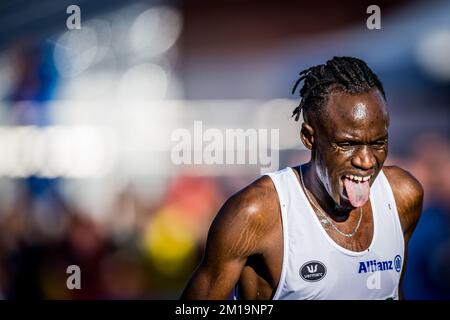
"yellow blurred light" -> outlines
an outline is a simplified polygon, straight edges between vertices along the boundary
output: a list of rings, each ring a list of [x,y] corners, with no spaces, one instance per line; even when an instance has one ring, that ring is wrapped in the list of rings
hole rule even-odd
[[[148,254],[153,260],[158,271],[169,276],[174,275],[181,271],[184,267],[184,263],[191,258],[194,252],[196,241],[194,233],[188,226],[183,215],[173,208],[164,208],[156,214],[154,218],[150,223],[144,235],[144,246]]]

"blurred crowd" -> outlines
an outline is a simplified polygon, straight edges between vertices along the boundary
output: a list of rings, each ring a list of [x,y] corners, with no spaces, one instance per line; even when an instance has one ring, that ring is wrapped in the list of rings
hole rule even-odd
[[[177,298],[187,278],[200,259],[207,230],[213,215],[220,206],[226,186],[211,178],[183,176],[175,178],[159,203],[150,203],[138,198],[131,185],[114,199],[106,219],[101,221],[65,201],[58,191],[58,181],[39,181],[35,178],[17,182],[14,203],[11,211],[0,213],[0,291],[4,298],[74,299],[128,299]],[[71,265],[79,266],[81,271],[81,290],[69,290],[65,284],[69,275],[66,269]]]

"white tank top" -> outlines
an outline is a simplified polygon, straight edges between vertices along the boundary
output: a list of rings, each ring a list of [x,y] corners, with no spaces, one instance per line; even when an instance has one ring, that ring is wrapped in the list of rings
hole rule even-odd
[[[322,226],[305,195],[298,179],[292,168],[288,167],[282,170],[268,174],[273,181],[279,198],[281,210],[284,247],[281,276],[273,299],[398,299],[398,287],[404,259],[404,238],[393,194],[387,178],[381,170],[371,187],[370,198],[372,209],[374,228],[373,238],[369,248],[361,252],[355,252],[342,247],[330,237]]]

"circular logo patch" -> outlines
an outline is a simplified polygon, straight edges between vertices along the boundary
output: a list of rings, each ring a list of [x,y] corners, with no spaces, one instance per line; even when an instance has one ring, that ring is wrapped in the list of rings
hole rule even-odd
[[[394,266],[396,271],[399,272],[400,272],[402,264],[402,259],[400,255],[397,255],[394,259]]]
[[[306,281],[311,282],[319,281],[325,277],[327,271],[325,266],[322,262],[318,261],[310,261],[302,265],[299,272],[300,276]]]

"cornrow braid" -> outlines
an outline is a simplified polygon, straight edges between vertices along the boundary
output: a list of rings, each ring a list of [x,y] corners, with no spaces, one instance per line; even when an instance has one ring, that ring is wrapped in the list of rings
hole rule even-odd
[[[378,89],[386,100],[383,86],[375,73],[369,68],[365,62],[359,59],[351,57],[333,57],[333,59],[329,60],[325,64],[314,66],[300,72],[299,78],[295,83],[291,93],[294,94],[301,81],[304,81],[303,86],[300,90],[300,94],[301,100],[299,104],[294,110],[292,115],[297,122],[302,111],[313,111],[321,112],[321,108],[325,105],[332,90],[339,89],[349,93],[360,93],[369,91],[374,88]]]

